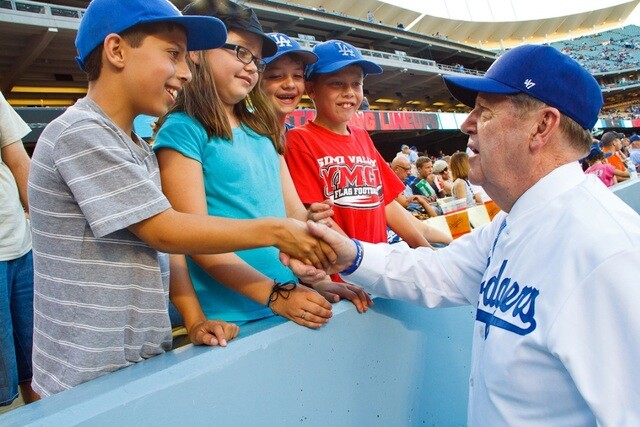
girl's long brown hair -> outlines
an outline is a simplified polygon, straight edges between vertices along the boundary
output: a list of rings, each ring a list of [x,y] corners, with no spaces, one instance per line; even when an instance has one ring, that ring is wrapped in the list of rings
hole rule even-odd
[[[159,129],[168,115],[174,112],[183,112],[199,121],[206,131],[208,138],[215,137],[232,140],[232,130],[223,104],[217,92],[214,79],[207,58],[206,51],[199,51],[194,53],[198,56],[199,64],[195,64],[187,54],[187,63],[192,74],[192,80],[184,86],[177,98],[176,102],[165,116],[158,121],[156,128]],[[260,80],[244,100],[234,105],[233,112],[238,118],[240,123],[247,126],[257,133],[269,138],[279,154],[284,154],[284,146],[281,128],[278,121],[275,109],[261,88]]]

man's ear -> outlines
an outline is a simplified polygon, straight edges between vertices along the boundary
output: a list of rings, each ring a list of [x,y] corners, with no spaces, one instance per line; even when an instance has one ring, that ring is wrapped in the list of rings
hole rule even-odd
[[[536,112],[536,120],[532,126],[531,137],[532,148],[535,149],[540,148],[547,143],[559,128],[560,124],[561,114],[556,108],[550,107],[545,107]]]
[[[128,45],[121,36],[115,33],[110,33],[105,39],[103,43],[103,54],[106,63],[110,64],[114,67],[120,69],[124,67],[125,55],[125,50]]]

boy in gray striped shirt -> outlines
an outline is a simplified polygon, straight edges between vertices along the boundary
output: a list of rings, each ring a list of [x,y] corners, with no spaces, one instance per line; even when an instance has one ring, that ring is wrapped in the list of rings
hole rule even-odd
[[[157,160],[147,144],[132,132],[133,120],[139,114],[162,116],[174,102],[178,92],[192,77],[185,60],[187,50],[205,50],[221,46],[226,40],[225,26],[214,17],[184,16],[166,0],[93,0],[82,19],[77,36],[78,62],[89,78],[88,94],[46,128],[35,149],[29,183],[34,255],[34,389],[42,396],[50,395],[171,349],[171,329],[167,310],[169,290],[169,253],[218,253],[270,245],[316,265],[328,265],[326,249],[306,232],[306,225],[294,220],[269,218],[245,221],[184,214],[173,210],[162,192]],[[205,320],[179,256],[172,259],[171,296],[182,313],[192,342],[223,345],[237,334],[237,326],[222,322]]]

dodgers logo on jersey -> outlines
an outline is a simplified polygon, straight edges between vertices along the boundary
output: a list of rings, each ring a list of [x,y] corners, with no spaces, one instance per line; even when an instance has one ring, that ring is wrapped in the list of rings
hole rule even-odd
[[[342,43],[337,43],[338,47],[338,51],[344,56],[349,56],[354,57],[356,56],[353,50],[348,46]]]
[[[524,336],[536,330],[535,309],[535,303],[540,291],[535,287],[523,285],[509,277],[503,277],[508,261],[504,259],[498,273],[480,284],[480,294],[476,316],[476,320],[485,323],[485,340],[488,335],[490,327],[494,326]]]
[[[278,46],[280,48],[287,47],[291,47],[291,43],[290,39],[284,36],[277,34],[271,36],[272,38]]]

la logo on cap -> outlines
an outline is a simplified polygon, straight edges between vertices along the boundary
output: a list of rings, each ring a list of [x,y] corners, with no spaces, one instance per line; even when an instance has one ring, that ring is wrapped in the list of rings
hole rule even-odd
[[[287,47],[291,47],[291,42],[289,38],[284,36],[280,34],[277,34],[272,37],[280,49],[281,48],[286,46]]]
[[[338,47],[338,51],[344,56],[348,56],[355,57],[355,54],[352,49],[348,46],[342,43],[337,43]]]
[[[527,89],[531,89],[536,84],[530,79],[526,79],[524,82],[524,84]]]

